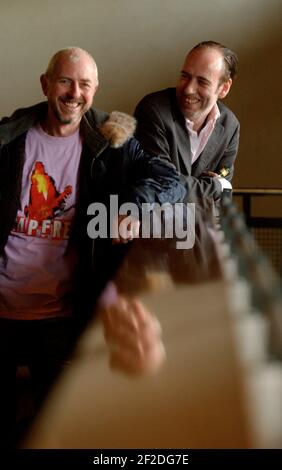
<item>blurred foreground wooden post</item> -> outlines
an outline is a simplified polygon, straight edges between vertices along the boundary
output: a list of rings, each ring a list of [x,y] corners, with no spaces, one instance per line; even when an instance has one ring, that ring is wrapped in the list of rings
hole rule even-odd
[[[108,362],[108,352],[103,337],[101,326],[97,321],[89,325],[80,342],[70,368],[61,378],[37,420],[25,444],[29,448],[138,448],[247,448],[251,446],[246,413],[244,409],[244,393],[238,358],[235,351],[233,332],[226,299],[226,284],[219,274],[216,257],[212,257],[212,266],[204,266],[202,274],[198,256],[192,253],[173,253],[152,242],[149,250],[142,240],[135,242],[122,270],[116,281],[122,291],[128,286],[129,296],[134,292],[134,280],[138,285],[138,299],[159,318],[163,331],[163,337],[167,358],[161,369],[152,375],[132,376],[110,369]],[[153,258],[157,262],[154,268]],[[211,250],[206,255],[211,257]],[[148,262],[146,269],[146,253]]]

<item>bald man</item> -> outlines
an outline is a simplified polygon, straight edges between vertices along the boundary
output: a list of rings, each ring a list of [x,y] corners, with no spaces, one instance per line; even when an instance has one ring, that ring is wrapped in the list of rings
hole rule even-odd
[[[14,381],[17,364],[28,364],[35,381],[37,394],[41,401],[49,387],[66,364],[77,334],[85,324],[103,287],[117,268],[127,242],[138,235],[139,220],[132,218],[130,230],[125,234],[115,234],[114,242],[108,235],[94,241],[87,234],[88,217],[87,212],[89,205],[95,202],[103,203],[108,210],[112,194],[120,196],[122,202],[133,202],[139,209],[144,202],[176,202],[182,198],[184,191],[174,167],[144,153],[134,138],[135,120],[129,116],[116,112],[109,115],[91,107],[98,87],[98,75],[96,63],[88,52],[76,47],[58,51],[52,58],[45,73],[40,78],[43,93],[48,100],[29,108],[17,110],[10,118],[4,118],[0,123],[0,191],[1,195],[0,208],[0,319],[1,413],[1,446],[12,446]],[[139,310],[132,306],[132,315],[115,315],[111,324],[111,335],[114,336],[120,320],[127,330],[133,356],[138,361],[139,342],[146,344],[146,350],[141,351],[143,359],[159,346],[160,330],[150,314],[146,313],[146,329],[135,329]],[[126,346],[127,337],[123,337],[121,347]],[[123,304],[117,300],[118,309],[123,310]],[[136,342],[136,351],[131,345]]]

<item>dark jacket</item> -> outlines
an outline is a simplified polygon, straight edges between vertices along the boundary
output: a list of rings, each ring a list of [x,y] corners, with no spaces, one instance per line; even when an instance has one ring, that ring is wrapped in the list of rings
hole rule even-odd
[[[239,143],[239,122],[232,112],[219,101],[218,104],[220,115],[205,148],[197,160],[191,166],[191,158],[189,134],[186,127],[185,119],[178,107],[175,88],[170,88],[146,95],[136,107],[135,114],[137,121],[137,127],[136,136],[145,151],[160,156],[164,159],[172,162],[183,175],[187,192],[187,198],[191,201],[197,201],[203,198],[211,198],[215,200],[221,196],[221,185],[216,179],[202,176],[203,171],[219,172],[222,167],[229,167],[230,173],[226,178],[230,181],[233,175],[234,165]]]
[[[83,290],[83,303],[88,303],[87,296],[91,288],[91,299],[98,294],[108,278],[115,270],[124,248],[113,247],[110,240],[99,240],[98,247],[87,235],[87,225],[91,217],[87,216],[87,209],[90,203],[99,201],[108,204],[110,194],[118,194],[120,203],[127,202],[134,202],[140,207],[143,202],[176,202],[182,199],[185,192],[175,168],[159,159],[145,154],[136,140],[132,138],[135,128],[135,120],[129,116],[116,112],[109,114],[93,109],[86,113],[81,122],[81,132],[83,139],[83,147],[79,171],[79,187],[76,214],[70,238],[70,246],[75,245],[80,255],[80,262],[78,271],[77,298],[81,302],[81,294]],[[48,105],[44,102],[28,108],[16,111],[11,117],[2,119],[0,125],[0,255],[3,255],[6,242],[15,221],[20,202],[22,174],[25,151],[25,139],[27,131],[37,122],[44,118]]]

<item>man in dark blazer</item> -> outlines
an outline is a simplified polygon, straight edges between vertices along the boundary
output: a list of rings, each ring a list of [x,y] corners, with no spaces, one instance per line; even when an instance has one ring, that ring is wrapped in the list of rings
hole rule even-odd
[[[224,188],[232,189],[231,183],[239,142],[239,122],[235,116],[221,101],[228,93],[236,75],[238,62],[236,54],[221,44],[213,41],[205,41],[195,46],[188,54],[185,60],[178,83],[176,88],[170,88],[152,93],[144,97],[136,107],[135,116],[138,122],[136,136],[146,151],[173,162],[182,174],[187,191],[187,200],[193,202],[210,199],[211,202],[219,198]]]

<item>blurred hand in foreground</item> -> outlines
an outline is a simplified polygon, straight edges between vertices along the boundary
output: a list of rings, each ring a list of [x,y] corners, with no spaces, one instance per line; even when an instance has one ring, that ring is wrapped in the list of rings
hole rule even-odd
[[[164,361],[165,357],[165,351],[161,336],[161,327],[159,322],[155,316],[139,301],[135,299],[128,299],[119,295],[115,302],[109,306],[102,307],[101,313],[104,329],[104,336],[110,348],[110,364],[112,368],[116,368],[128,373],[135,374],[152,373],[158,370]]]
[[[113,223],[115,235],[112,240],[112,244],[124,244],[134,239],[139,237],[140,221],[136,218],[132,216],[124,215],[118,215],[118,216]]]

